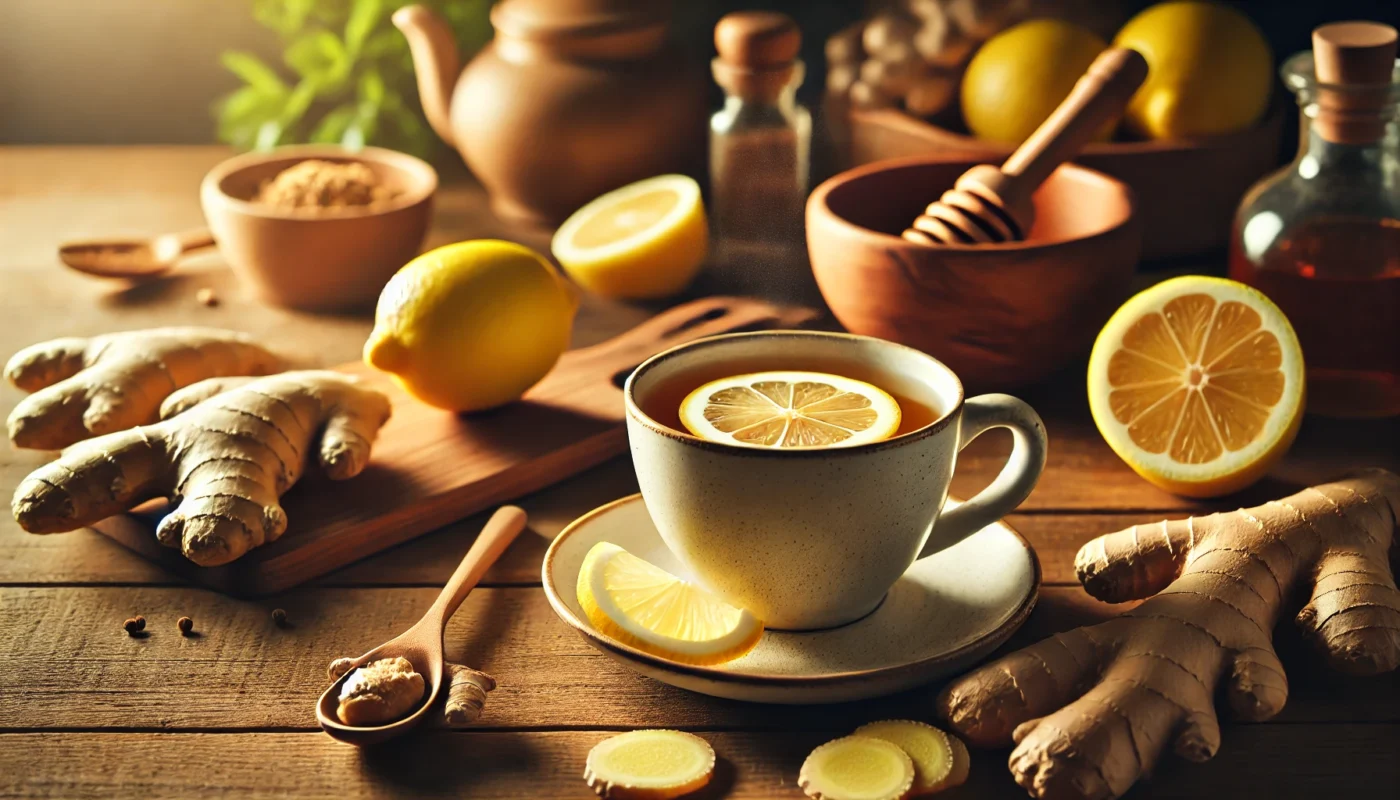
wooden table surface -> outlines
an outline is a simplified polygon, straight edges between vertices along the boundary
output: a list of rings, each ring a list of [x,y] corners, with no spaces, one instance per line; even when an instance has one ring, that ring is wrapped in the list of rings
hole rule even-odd
[[[539,587],[539,562],[548,540],[582,511],[636,490],[629,463],[623,458],[524,500],[532,526],[468,599],[447,632],[449,657],[491,672],[500,682],[475,730],[428,731],[365,753],[332,741],[316,728],[312,703],[324,687],[326,662],[390,638],[421,615],[483,522],[470,518],[279,597],[247,602],[189,586],[91,531],[41,537],[23,533],[6,513],[0,520],[0,796],[184,798],[198,796],[577,798],[591,796],[580,777],[586,750],[612,732],[644,727],[679,727],[709,739],[722,759],[717,781],[702,797],[799,797],[797,770],[807,750],[866,721],[891,716],[929,718],[935,686],[876,701],[833,706],[771,707],[707,698],[639,677],[595,652],[553,615]],[[221,148],[11,148],[0,148],[0,358],[39,339],[165,324],[202,324],[245,330],[327,365],[356,358],[371,321],[364,315],[319,316],[260,307],[243,295],[217,254],[199,256],[166,280],[133,287],[100,283],[61,269],[54,254],[60,240],[111,233],[151,233],[200,225],[197,186],[202,173],[227,153]],[[1086,412],[1081,365],[1021,394],[1043,414],[1051,439],[1048,469],[1036,492],[1010,521],[1036,546],[1046,577],[1038,608],[1012,645],[1115,612],[1078,589],[1072,570],[1073,552],[1089,537],[1136,522],[1258,502],[1358,465],[1400,466],[1400,424],[1307,421],[1291,455],[1263,484],[1213,505],[1189,502],[1151,488],[1115,458],[1096,433]],[[1220,755],[1204,766],[1166,758],[1155,779],[1134,789],[1132,797],[1397,797],[1400,783],[1400,674],[1354,680],[1326,674],[1285,623],[1276,637],[1291,677],[1287,709],[1269,723],[1226,725]],[[431,243],[500,235],[544,247],[547,234],[513,229],[490,218],[479,188],[459,180],[441,191]],[[1023,798],[1006,771],[1004,752],[975,752],[971,781],[947,798]],[[581,312],[575,344],[589,344],[636,323],[652,310],[590,301]],[[1009,443],[991,434],[964,452],[953,492],[967,496],[996,471]],[[46,455],[4,448],[0,455],[0,495],[6,496]],[[138,612],[148,619],[148,638],[128,638],[121,621]],[[194,299],[199,288],[212,287],[223,303],[210,309]],[[286,608],[293,627],[279,630],[268,618],[272,607]],[[199,636],[181,638],[174,621],[192,616]],[[0,410],[8,414],[20,393],[0,388]]]

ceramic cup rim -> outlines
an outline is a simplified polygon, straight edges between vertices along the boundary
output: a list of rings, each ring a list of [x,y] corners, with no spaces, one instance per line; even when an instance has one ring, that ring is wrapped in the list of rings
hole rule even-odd
[[[687,446],[734,455],[768,458],[828,458],[877,452],[921,441],[942,432],[958,416],[966,397],[964,388],[956,372],[941,361],[918,349],[876,337],[840,332],[788,330],[769,330],[719,334],[676,345],[646,359],[630,373],[623,387],[625,411],[628,418],[653,433]],[[745,339],[778,339],[782,338],[821,339],[867,343],[879,347],[901,350],[926,361],[933,367],[943,372],[955,391],[955,401],[932,422],[918,429],[879,441],[843,447],[780,448],[753,447],[706,440],[685,431],[675,429],[658,422],[639,407],[634,394],[636,382],[659,365],[692,352]]]
[[[351,219],[383,216],[417,206],[431,199],[437,191],[439,180],[436,170],[425,161],[406,153],[372,146],[354,150],[338,145],[288,145],[265,151],[246,152],[229,158],[212,167],[202,181],[202,195],[208,201],[228,210],[248,216],[308,223],[327,223]],[[331,214],[283,209],[235,197],[224,190],[223,185],[227,179],[240,172],[270,163],[286,160],[294,162],[317,158],[338,159],[355,162],[376,164],[407,176],[413,182],[409,190],[381,205],[346,208]]]

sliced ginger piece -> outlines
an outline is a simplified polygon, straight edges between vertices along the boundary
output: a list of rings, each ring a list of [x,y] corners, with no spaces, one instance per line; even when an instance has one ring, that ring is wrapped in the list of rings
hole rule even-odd
[[[915,775],[912,794],[918,796],[936,793],[965,782],[970,769],[970,756],[964,744],[955,737],[926,723],[910,720],[884,720],[866,724],[855,730],[854,735],[878,738],[895,744],[909,756],[914,766]]]
[[[908,796],[913,787],[916,773],[913,761],[903,749],[887,740],[863,735],[853,735],[828,742],[814,749],[801,766],[798,784],[808,796],[817,800],[899,800]]]
[[[587,755],[584,777],[590,787],[601,797],[613,800],[666,800],[694,792],[707,785],[713,774],[716,760],[714,751],[706,741],[695,735],[673,730],[639,730],[613,736],[594,746]]]

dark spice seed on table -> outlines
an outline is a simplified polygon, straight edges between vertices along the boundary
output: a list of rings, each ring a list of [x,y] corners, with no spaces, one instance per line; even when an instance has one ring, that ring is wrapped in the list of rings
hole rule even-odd
[[[287,616],[287,612],[281,608],[276,608],[272,610],[271,615],[272,621],[279,627],[286,627],[288,623]]]
[[[145,621],[144,617],[138,615],[124,621],[123,626],[126,632],[133,635],[144,630],[145,626]]]
[[[177,627],[182,635],[188,635],[193,629],[193,620],[187,616],[182,616],[177,621]]]

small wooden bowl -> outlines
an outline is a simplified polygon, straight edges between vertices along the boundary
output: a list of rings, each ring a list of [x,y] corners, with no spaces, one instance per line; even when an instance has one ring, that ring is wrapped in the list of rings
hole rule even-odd
[[[1136,193],[1143,224],[1143,259],[1150,260],[1195,255],[1223,248],[1227,244],[1233,218],[1241,197],[1259,178],[1277,167],[1284,114],[1283,104],[1275,102],[1263,120],[1248,130],[1214,137],[1172,141],[1117,141],[1089,143],[1075,162],[1125,181]],[[849,165],[854,166],[885,159],[929,155],[975,159],[998,164],[1011,154],[1014,146],[979,139],[922,120],[898,110],[851,110],[849,117]]]
[[[201,197],[204,213],[221,251],[237,275],[259,299],[272,304],[308,310],[346,309],[371,305],[389,278],[419,252],[429,226],[438,177],[432,167],[416,157],[386,149],[368,148],[353,152],[337,146],[292,146],[267,152],[241,154],[214,167],[202,181]],[[287,168],[306,159],[364,163],[386,185],[396,191],[396,197],[382,205],[325,212],[310,210],[283,210],[253,201],[263,183]]]
[[[856,168],[829,179],[811,194],[806,210],[808,248],[814,276],[829,307],[848,330],[915,346],[952,367],[970,391],[1008,389],[1040,380],[1086,352],[1105,321],[1127,296],[1140,249],[1141,233],[1133,192],[1124,183],[1099,172],[1070,164],[1061,165],[1033,196],[1037,219],[1025,241],[1002,244],[929,246],[902,240],[899,232],[976,161],[956,157],[889,160]]]

